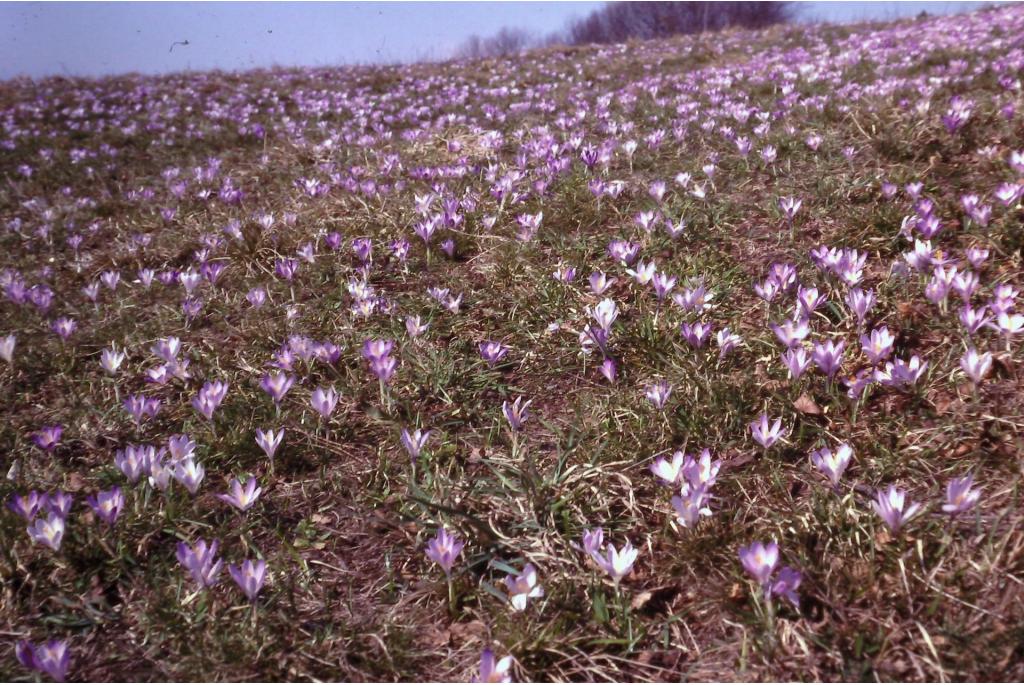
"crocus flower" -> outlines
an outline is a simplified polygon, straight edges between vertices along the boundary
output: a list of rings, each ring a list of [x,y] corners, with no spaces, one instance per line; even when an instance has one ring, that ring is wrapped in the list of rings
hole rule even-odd
[[[603,546],[603,527],[597,527],[596,529],[590,530],[591,529],[584,530],[582,537],[582,544],[584,552],[596,560],[599,557],[601,549]]]
[[[703,485],[695,486],[685,481],[681,486],[680,495],[672,497],[671,503],[676,513],[678,522],[685,528],[696,526],[701,516],[712,516],[712,511],[707,505],[709,498],[707,487]]]
[[[16,335],[10,334],[0,339],[0,359],[2,359],[8,363],[13,363],[13,356],[16,343]]]
[[[332,386],[325,390],[319,387],[311,394],[311,403],[314,410],[318,412],[323,419],[327,419],[334,410],[337,404],[339,396]]]
[[[511,682],[511,675],[508,673],[512,663],[512,656],[507,656],[496,662],[494,654],[491,649],[485,649],[481,655],[479,671],[479,675],[472,681],[476,683],[506,683]]]
[[[796,381],[804,373],[811,363],[811,358],[802,347],[799,347],[789,349],[781,355],[782,360],[788,371],[789,378]]]
[[[747,572],[751,576],[763,587],[767,585],[778,561],[778,545],[773,541],[766,545],[760,542],[755,542],[746,547],[740,548],[739,555],[742,564]]]
[[[605,358],[600,367],[600,372],[610,383],[614,383],[616,378],[617,368],[613,359],[609,358]]]
[[[979,355],[976,349],[970,348],[964,354],[960,360],[960,367],[975,385],[979,385],[984,377],[988,372],[992,363],[992,355],[989,351]]]
[[[32,522],[43,503],[39,493],[34,490],[25,495],[12,494],[7,502],[7,507],[13,512],[27,521]]]
[[[206,382],[197,394],[192,400],[192,404],[196,411],[208,420],[212,420],[213,414],[222,402],[228,389],[228,383],[221,381]]]
[[[853,450],[847,443],[841,443],[834,452],[828,448],[822,448],[811,453],[810,458],[813,464],[829,479],[833,486],[837,487],[842,476],[849,464],[853,455]]]
[[[240,566],[228,565],[229,574],[251,602],[255,602],[260,591],[265,581],[266,563],[262,560],[245,560]]]
[[[256,441],[258,446],[262,449],[269,459],[273,459],[274,455],[279,447],[285,432],[283,428],[276,432],[272,428],[265,431],[261,429],[256,429]]]
[[[799,319],[797,320],[788,320],[780,325],[773,324],[770,326],[773,331],[782,344],[788,348],[792,348],[798,346],[801,341],[806,338],[810,331],[807,319]]]
[[[267,373],[260,381],[260,386],[273,400],[277,404],[279,405],[284,396],[290,389],[295,381],[294,377],[282,372]]]
[[[192,456],[196,447],[195,443],[188,435],[182,434],[172,436],[168,439],[167,448],[173,461],[177,462]]]
[[[770,427],[769,420],[766,414],[762,413],[758,420],[754,421],[750,425],[751,434],[755,441],[762,445],[767,450],[786,435],[788,431],[781,427],[781,419],[776,419]]]
[[[415,338],[425,333],[429,325],[421,322],[421,318],[418,316],[410,316],[406,318],[405,323],[407,332],[409,336]]]
[[[66,519],[70,512],[73,502],[73,497],[69,494],[60,490],[51,493],[43,494],[40,499],[41,506],[49,512]]]
[[[508,590],[510,603],[514,611],[520,612],[525,610],[528,598],[544,597],[544,590],[537,582],[537,573],[535,568],[531,563],[527,563],[522,573],[518,575],[509,575],[503,580]]]
[[[411,433],[407,430],[403,429],[401,435],[401,441],[413,461],[417,460],[430,435],[431,431],[424,432],[418,429]]]
[[[63,429],[61,425],[43,426],[30,437],[34,444],[45,452],[50,452],[54,450],[59,443]]]
[[[27,529],[29,535],[35,542],[46,545],[55,551],[59,550],[65,530],[65,521],[64,517],[54,512],[50,512],[46,518],[40,518],[34,521]]]
[[[650,385],[645,388],[645,396],[658,410],[663,409],[672,392],[672,386],[666,381],[659,381]]]
[[[878,490],[875,501],[871,503],[876,512],[894,533],[898,533],[905,524],[918,513],[921,507],[918,503],[906,503],[906,492],[899,489],[891,484],[887,491]]]
[[[946,502],[942,507],[943,511],[954,516],[974,507],[980,499],[981,491],[973,488],[973,474],[962,477],[954,478],[948,483],[946,491]]]
[[[481,356],[492,367],[504,357],[508,353],[508,348],[503,345],[499,342],[491,341],[487,341],[479,344],[479,348]]]
[[[190,456],[176,463],[172,470],[172,474],[173,478],[184,486],[190,494],[195,495],[205,474],[205,469]]]
[[[119,352],[113,347],[108,349],[104,349],[101,353],[100,362],[101,367],[108,373],[112,375],[116,374],[120,366],[123,362],[126,356],[124,352]]]
[[[781,596],[788,600],[795,607],[799,608],[799,598],[796,592],[802,581],[802,576],[800,572],[786,565],[780,569],[776,579],[771,584],[767,589],[768,596]]]
[[[660,479],[667,485],[674,485],[679,481],[682,471],[685,455],[680,451],[675,451],[670,461],[664,457],[660,457],[651,464],[650,469],[653,474]]]
[[[895,337],[891,334],[885,325],[879,328],[871,331],[870,336],[866,335],[861,335],[860,340],[864,354],[872,365],[876,365],[888,358],[892,354]]]
[[[450,575],[453,566],[465,544],[455,536],[448,533],[446,529],[442,527],[438,531],[435,537],[428,541],[426,552],[427,557],[442,567],[446,575]]]
[[[845,346],[845,341],[841,340],[837,343],[831,340],[820,343],[816,343],[812,351],[812,359],[821,371],[830,379],[838,372],[842,365]]]
[[[120,488],[116,486],[110,490],[98,492],[95,496],[90,496],[86,498],[87,503],[97,516],[107,524],[113,526],[124,507],[125,502],[125,498]]]
[[[66,640],[51,640],[43,644],[35,645],[27,641],[20,641],[16,644],[15,653],[19,662],[28,669],[47,674],[57,682],[65,682],[70,660],[70,654],[68,650],[68,644]]]
[[[532,401],[531,399],[523,403],[523,399],[520,395],[511,405],[506,401],[504,401],[502,407],[503,412],[510,426],[513,431],[519,431],[529,416],[528,408]]]
[[[216,558],[219,542],[215,540],[208,545],[205,540],[199,538],[193,547],[182,541],[177,544],[177,558],[180,564],[189,572],[196,583],[201,589],[212,587],[217,584],[219,575],[222,568],[222,561]]]
[[[258,498],[262,490],[257,485],[256,477],[250,476],[245,484],[244,489],[239,479],[232,479],[229,485],[229,492],[226,494],[217,494],[218,499],[235,507],[243,512],[251,508]]]
[[[620,582],[622,578],[629,574],[638,556],[638,552],[627,539],[620,550],[617,550],[613,544],[608,544],[604,555],[595,555],[594,558],[598,565],[610,576],[616,585]]]

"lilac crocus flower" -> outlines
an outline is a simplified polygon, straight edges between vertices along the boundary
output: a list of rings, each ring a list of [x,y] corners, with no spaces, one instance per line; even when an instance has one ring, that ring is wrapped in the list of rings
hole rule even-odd
[[[863,323],[868,313],[875,303],[875,296],[873,290],[864,291],[858,288],[854,288],[849,291],[845,298],[845,302],[857,319],[859,323]]]
[[[720,350],[718,358],[723,359],[734,349],[744,341],[739,335],[732,333],[728,327],[724,327],[717,332],[716,337],[716,342]]]
[[[397,367],[397,360],[391,356],[375,357],[370,360],[370,370],[377,378],[385,383],[389,382],[393,376]]]
[[[821,371],[830,379],[839,371],[842,365],[845,346],[845,341],[841,340],[837,343],[831,340],[820,343],[815,343],[812,353],[812,359]]]
[[[61,317],[51,324],[51,328],[64,342],[73,334],[77,327],[76,321],[67,317]]]
[[[338,402],[339,396],[332,386],[326,389],[317,387],[313,392],[311,396],[311,404],[314,410],[318,412],[323,419],[328,419],[333,412]]]
[[[517,431],[521,430],[522,426],[529,417],[528,407],[533,401],[529,400],[524,403],[520,395],[511,405],[506,401],[504,401],[502,407],[503,412],[512,430]]]
[[[892,485],[885,491],[877,490],[876,500],[871,503],[876,512],[894,533],[898,533],[906,523],[920,511],[920,504],[906,502],[906,493]]]
[[[622,578],[630,573],[638,556],[638,552],[627,539],[619,550],[609,542],[603,555],[594,555],[595,562],[610,576],[617,586]]]
[[[789,349],[781,355],[782,360],[788,371],[789,378],[796,381],[804,373],[811,363],[811,358],[803,348],[798,347]]]
[[[43,427],[36,432],[32,434],[31,439],[36,446],[45,452],[52,452],[58,445],[63,431],[63,427],[59,425],[53,425]]]
[[[860,340],[864,354],[872,365],[876,365],[888,358],[892,354],[895,338],[885,325],[879,328],[871,331],[870,335],[861,335]]]
[[[168,440],[167,449],[169,451],[172,461],[176,462],[192,456],[196,448],[196,443],[186,434],[172,435]]]
[[[746,547],[742,547],[739,551],[739,558],[745,570],[762,588],[767,586],[778,562],[778,545],[773,541],[766,545],[760,542],[754,542]]]
[[[810,458],[813,464],[827,477],[834,487],[837,487],[842,476],[849,464],[853,455],[853,449],[846,443],[841,443],[834,451],[828,448],[822,448],[811,453]]]
[[[666,381],[659,381],[650,385],[645,388],[645,397],[659,410],[663,409],[669,398],[672,392],[672,386]]]
[[[212,587],[217,584],[219,575],[222,568],[222,561],[216,558],[219,542],[214,540],[208,545],[205,540],[199,538],[193,547],[182,541],[177,544],[177,558],[180,564],[189,572],[196,583],[201,589]]]
[[[27,641],[20,641],[16,644],[15,653],[19,662],[28,669],[47,674],[57,682],[65,682],[70,662],[70,655],[67,640],[51,640],[43,644],[35,645]]]
[[[651,464],[650,469],[652,473],[667,485],[675,485],[680,479],[685,456],[682,451],[676,451],[672,456],[670,460],[664,457],[660,457]]]
[[[781,426],[781,419],[776,419],[772,425],[769,425],[769,420],[766,413],[762,413],[758,419],[750,424],[751,433],[754,440],[760,444],[766,449],[770,448],[787,434],[788,431]]]
[[[258,446],[262,449],[269,459],[273,459],[275,453],[280,445],[285,433],[283,428],[276,432],[272,428],[265,431],[261,429],[256,429],[256,441]]]
[[[605,358],[600,367],[600,372],[610,383],[614,383],[617,375],[617,368],[613,359],[609,358]]]
[[[487,341],[479,344],[479,348],[481,356],[492,367],[500,361],[507,353],[509,349],[499,342],[491,341]]]
[[[46,545],[54,551],[58,551],[62,541],[65,530],[65,518],[59,514],[51,511],[46,518],[40,518],[36,520],[27,528],[27,532],[34,542]]]
[[[116,486],[110,490],[98,492],[96,496],[90,496],[86,498],[87,503],[97,516],[107,524],[113,526],[116,520],[124,508],[125,502],[125,498],[120,488]]]
[[[403,429],[401,435],[401,442],[414,462],[418,459],[422,450],[426,444],[431,432],[429,430],[425,432],[418,429],[411,433],[407,430]]]
[[[141,394],[130,394],[126,396],[123,402],[124,407],[138,425],[146,418],[152,418],[158,413],[161,405],[161,399],[149,397]]]
[[[946,491],[946,501],[942,507],[943,511],[953,516],[966,511],[974,507],[980,499],[981,491],[973,488],[973,474],[962,477],[954,478],[948,483]]]
[[[260,386],[273,400],[275,404],[279,404],[285,395],[291,388],[295,381],[294,377],[283,372],[267,373],[260,381]]]
[[[703,348],[711,333],[711,328],[710,324],[700,323],[692,323],[685,322],[680,325],[680,333],[689,345],[698,349]]]
[[[798,571],[788,566],[781,568],[775,580],[768,586],[766,594],[770,597],[773,596],[781,596],[788,600],[793,606],[799,608],[799,598],[796,592],[802,581],[802,574]]]
[[[504,580],[509,596],[510,603],[514,611],[521,612],[526,609],[528,599],[532,598],[543,597],[544,593],[543,587],[538,584],[536,568],[531,563],[527,563],[522,573],[518,575],[509,574]]]
[[[493,651],[489,648],[484,650],[481,655],[479,670],[479,674],[474,678],[472,682],[477,683],[506,683],[511,682],[511,676],[509,672],[512,662],[512,656],[506,656],[501,659],[496,661]]]
[[[603,544],[603,527],[598,527],[592,530],[588,529],[583,531],[582,540],[582,547],[585,553],[595,560],[599,557]]]
[[[60,490],[51,493],[47,493],[42,495],[40,500],[41,506],[49,512],[66,519],[70,512],[73,502],[73,497],[69,494]]]
[[[2,359],[9,364],[13,363],[13,357],[16,344],[16,338],[14,334],[10,334],[1,338],[0,339],[0,359]]]
[[[43,503],[39,493],[34,490],[24,495],[12,494],[7,502],[7,507],[13,512],[27,521],[32,523]]]
[[[193,457],[189,456],[174,464],[172,471],[172,475],[174,479],[183,485],[190,494],[195,495],[205,474],[203,466],[194,460]]]
[[[410,316],[406,318],[405,323],[407,332],[409,336],[415,338],[425,333],[429,325],[421,322],[421,318],[418,316]]]
[[[100,358],[100,365],[108,374],[115,375],[123,362],[126,356],[124,352],[119,352],[113,347],[108,349],[104,349],[101,353]]]
[[[435,537],[428,541],[426,552],[426,556],[440,566],[446,574],[450,575],[452,569],[464,546],[463,542],[442,527],[438,531]]]
[[[682,484],[680,495],[672,497],[671,503],[676,513],[676,521],[685,528],[691,528],[696,526],[701,516],[712,516],[712,511],[707,505],[710,499],[707,487],[703,486],[694,486],[687,482]]]
[[[228,494],[217,494],[218,499],[244,512],[253,506],[258,498],[262,491],[258,485],[255,477],[250,476],[243,488],[239,479],[235,478],[230,481]]]
[[[265,582],[266,565],[264,560],[245,560],[240,566],[229,565],[228,570],[231,577],[251,602],[255,602]]]
[[[807,319],[800,319],[798,320],[787,320],[782,325],[771,324],[771,328],[781,343],[788,348],[796,347],[810,332]]]
[[[228,388],[228,383],[221,381],[211,381],[205,383],[196,396],[192,399],[192,404],[196,411],[207,419],[212,421],[213,414],[222,402],[226,395]]]
[[[992,355],[989,351],[981,354],[974,348],[970,348],[964,354],[960,360],[960,367],[976,386],[980,384],[984,377],[988,372],[992,363]]]

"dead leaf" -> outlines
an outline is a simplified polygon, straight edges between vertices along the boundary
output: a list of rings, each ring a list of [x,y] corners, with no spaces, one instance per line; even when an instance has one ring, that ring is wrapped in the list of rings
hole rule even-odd
[[[822,410],[810,396],[804,393],[793,403],[794,408],[802,413],[816,416],[823,414]]]

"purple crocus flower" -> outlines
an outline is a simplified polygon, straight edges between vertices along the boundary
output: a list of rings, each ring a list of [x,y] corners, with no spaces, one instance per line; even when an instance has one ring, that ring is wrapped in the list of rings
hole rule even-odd
[[[228,383],[221,381],[212,381],[204,383],[204,385],[193,399],[192,404],[197,411],[208,420],[212,420],[213,414],[222,402],[228,389]]]
[[[136,424],[140,425],[143,419],[155,417],[159,411],[161,404],[161,399],[149,397],[141,394],[130,394],[126,396],[123,402],[124,407],[133,418]]]
[[[812,452],[810,456],[812,463],[827,477],[834,487],[837,487],[842,476],[849,464],[853,455],[853,450],[847,443],[841,443],[834,451],[826,447]]]
[[[751,433],[754,440],[760,444],[766,449],[770,448],[787,434],[788,431],[781,426],[781,419],[776,419],[772,425],[769,425],[769,420],[766,413],[762,413],[758,419],[750,424]]]
[[[888,358],[892,354],[895,338],[885,325],[881,327],[871,331],[870,335],[861,335],[860,340],[864,354],[872,365],[876,365]]]
[[[871,503],[876,512],[894,533],[898,533],[906,523],[920,511],[920,504],[906,502],[906,493],[892,485],[885,491],[877,490],[876,500]]]
[[[807,319],[799,319],[797,320],[787,320],[782,325],[771,324],[771,328],[781,343],[788,348],[796,347],[810,332]]]
[[[604,554],[594,554],[593,558],[600,568],[608,574],[617,586],[622,578],[630,573],[638,556],[638,552],[627,539],[620,549],[609,543],[606,548]]]
[[[780,569],[776,578],[767,589],[767,596],[781,596],[788,600],[794,607],[799,608],[799,598],[796,592],[802,581],[802,576],[800,572],[786,565]]]
[[[811,359],[805,350],[799,347],[789,349],[781,355],[782,360],[788,371],[789,378],[796,381],[804,373],[811,363]]]
[[[175,480],[182,484],[187,489],[190,494],[195,495],[205,474],[204,468],[190,456],[189,456],[174,464],[171,474]]]
[[[659,381],[650,385],[645,388],[645,397],[659,410],[663,409],[669,398],[673,389],[671,385],[666,381]]]
[[[710,324],[700,323],[690,323],[686,322],[681,324],[680,329],[681,334],[688,344],[697,349],[703,348],[711,334],[711,328]]]
[[[116,486],[110,490],[98,492],[95,496],[90,496],[86,498],[87,503],[97,516],[107,524],[112,527],[125,506],[125,498],[120,488]]]
[[[513,431],[519,431],[529,416],[528,408],[532,401],[531,399],[523,403],[523,399],[520,395],[511,405],[506,401],[504,401],[502,407],[503,412],[510,426]]]
[[[508,590],[510,604],[515,612],[521,612],[526,609],[528,598],[544,597],[544,591],[537,581],[537,571],[532,563],[527,563],[522,573],[517,575],[510,574],[503,580]]]
[[[966,511],[974,507],[980,499],[981,491],[973,488],[973,475],[969,474],[966,476],[952,479],[947,485],[946,494],[946,501],[942,507],[943,511],[953,516]]]
[[[274,403],[279,405],[285,394],[291,389],[295,381],[294,377],[283,372],[267,373],[260,381],[260,387],[273,399]]]
[[[27,532],[34,542],[46,545],[54,551],[58,551],[60,547],[65,530],[65,518],[59,514],[51,511],[46,518],[40,518],[36,520],[27,528]]]
[[[31,439],[34,444],[45,452],[52,452],[58,445],[62,434],[63,428],[59,425],[53,425],[51,426],[44,426],[32,435]]]
[[[60,317],[51,324],[51,328],[64,342],[73,334],[77,327],[76,321],[68,317]]]
[[[66,519],[70,512],[73,502],[73,497],[69,494],[61,490],[54,491],[56,492],[43,494],[40,499],[41,506],[49,512]]]
[[[263,490],[257,485],[256,477],[250,476],[243,488],[239,479],[233,478],[229,484],[229,490],[227,494],[217,494],[218,499],[244,512],[253,506]]]
[[[250,601],[254,603],[265,582],[266,566],[264,560],[245,560],[240,566],[228,565],[229,574]]]
[[[479,344],[479,350],[482,357],[492,367],[496,364],[508,353],[509,349],[501,343],[494,341],[487,341]]]
[[[964,354],[960,360],[960,367],[976,386],[980,384],[984,377],[990,369],[992,362],[992,355],[989,351],[981,354],[974,348],[970,348]]]
[[[507,683],[511,682],[511,676],[509,670],[512,664],[512,656],[506,656],[501,659],[496,661],[495,656],[490,648],[483,650],[481,656],[479,670],[479,674],[471,681],[475,683]]]
[[[196,583],[201,589],[212,587],[217,584],[219,575],[222,568],[222,561],[216,558],[219,542],[215,540],[208,544],[205,540],[199,538],[193,547],[182,541],[177,544],[177,558],[180,564],[189,572]]]
[[[272,429],[266,430],[256,429],[256,441],[259,447],[262,449],[269,459],[273,458],[284,436],[285,432],[283,428],[276,432]]]
[[[424,432],[418,429],[411,433],[407,430],[403,429],[401,435],[401,441],[414,463],[419,457],[421,452],[430,436],[431,431]]]
[[[323,419],[328,419],[333,412],[338,402],[339,396],[332,386],[326,389],[318,388],[313,391],[311,398],[311,404],[314,410],[318,412]]]
[[[16,338],[14,334],[10,334],[0,338],[0,359],[2,359],[9,364],[13,363],[13,358],[16,342]]]
[[[16,644],[15,653],[19,662],[28,669],[47,674],[57,682],[65,682],[70,661],[70,655],[67,640],[51,640],[43,644],[35,645],[27,641],[20,641]]]
[[[746,547],[742,547],[739,551],[739,558],[745,570],[762,588],[767,586],[778,562],[778,545],[773,541],[766,545],[760,542],[754,542]]]
[[[435,537],[428,541],[426,552],[427,557],[442,567],[446,575],[450,575],[452,569],[464,546],[463,542],[442,527],[438,531]]]
[[[600,370],[602,374],[610,383],[614,383],[617,375],[617,368],[613,359],[609,358],[605,358],[600,366]]]
[[[812,358],[814,362],[823,373],[830,379],[839,371],[842,365],[845,346],[845,341],[841,340],[837,343],[831,340],[815,344],[812,353]]]
[[[39,493],[34,490],[24,495],[12,494],[7,502],[7,507],[13,512],[27,521],[32,522],[42,505],[43,501]]]

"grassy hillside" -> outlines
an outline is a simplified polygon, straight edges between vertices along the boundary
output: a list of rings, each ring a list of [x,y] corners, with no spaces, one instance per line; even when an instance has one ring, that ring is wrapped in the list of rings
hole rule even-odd
[[[1010,6],[965,15],[870,26],[785,27],[589,49],[541,51],[513,59],[379,68],[256,71],[0,83],[0,390],[2,594],[3,679],[144,680],[462,680],[480,676],[481,654],[499,659],[493,676],[546,681],[769,680],[1019,680],[1024,678],[1024,532],[1021,509],[1024,403],[1021,342],[1024,7]]]

